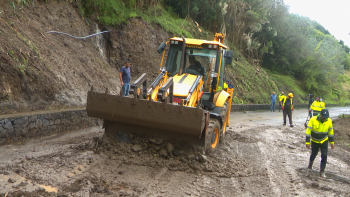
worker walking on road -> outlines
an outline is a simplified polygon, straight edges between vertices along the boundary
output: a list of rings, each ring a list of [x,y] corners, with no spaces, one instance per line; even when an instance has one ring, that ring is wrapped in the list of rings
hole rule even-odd
[[[274,91],[273,93],[270,97],[271,101],[271,113],[272,111],[275,112],[275,107],[277,96]]]
[[[310,139],[311,141],[311,150],[312,150],[310,158],[308,167],[311,171],[314,160],[318,153],[319,149],[321,150],[320,176],[326,178],[325,171],[327,160],[328,144],[328,140],[332,149],[334,149],[334,134],[333,130],[332,121],[329,117],[329,113],[328,109],[322,109],[320,113],[316,116],[312,117],[309,122],[306,131],[306,147],[310,149]]]
[[[284,92],[281,92],[280,96],[279,94],[279,112],[280,112],[282,105],[283,99],[287,98],[286,97],[284,94]]]
[[[314,101],[309,109],[309,111],[310,113],[312,109],[313,111],[313,116],[317,116],[321,111],[323,109],[325,109],[325,104],[324,102],[320,100],[320,97],[316,97],[316,101]]]
[[[309,116],[311,119],[312,115],[312,114],[310,109],[312,104],[314,101],[313,94],[309,94],[309,104],[308,102]]]
[[[283,114],[283,124],[285,127],[286,123],[286,116],[288,116],[290,127],[293,127],[292,120],[292,112],[294,108],[293,107],[293,103],[292,99],[293,97],[293,93],[289,93],[287,97],[284,99],[283,100],[282,106]]]
[[[120,74],[119,77],[121,82],[122,88],[122,96],[128,96],[129,92],[131,78],[130,71],[131,60],[127,60],[126,59],[125,64],[120,70]]]

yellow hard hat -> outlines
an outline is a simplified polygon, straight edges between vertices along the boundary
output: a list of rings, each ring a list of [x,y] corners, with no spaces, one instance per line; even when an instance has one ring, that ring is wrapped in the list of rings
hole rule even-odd
[[[293,93],[288,93],[288,96],[292,98],[293,97]]]

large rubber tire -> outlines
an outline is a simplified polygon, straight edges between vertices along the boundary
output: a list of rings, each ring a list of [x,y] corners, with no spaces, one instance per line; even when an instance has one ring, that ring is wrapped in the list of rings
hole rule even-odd
[[[215,152],[216,151],[219,144],[220,136],[220,124],[218,120],[216,119],[210,119],[209,121],[208,130],[208,134],[206,138],[206,152],[207,154],[211,154]]]
[[[228,109],[228,101],[226,101],[223,106],[220,112],[220,116],[222,117],[223,125],[221,129],[220,130],[220,143],[222,143],[224,141],[225,137],[226,130],[227,124],[226,120]]]

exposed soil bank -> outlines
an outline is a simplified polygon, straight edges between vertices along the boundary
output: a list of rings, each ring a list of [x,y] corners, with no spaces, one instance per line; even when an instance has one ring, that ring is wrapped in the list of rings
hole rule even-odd
[[[6,0],[0,0],[1,7],[0,16],[0,71],[1,75],[0,82],[0,114],[6,114],[12,112],[19,112],[52,109],[83,107],[86,103],[87,92],[93,85],[95,91],[104,92],[107,87],[111,94],[118,94],[120,86],[119,71],[126,59],[132,59],[132,80],[136,79],[144,72],[148,74],[149,79],[153,79],[157,73],[162,58],[156,51],[160,43],[169,39],[170,35],[156,25],[152,26],[140,18],[133,18],[126,24],[122,24],[117,27],[105,27],[97,25],[94,21],[87,21],[80,15],[78,4],[74,1],[32,1],[25,6],[21,3],[17,4],[17,1],[10,2]],[[65,35],[46,32],[53,31],[63,32],[78,37],[90,35],[107,29],[112,32],[84,39],[76,39]],[[151,35],[145,39],[144,35]]]

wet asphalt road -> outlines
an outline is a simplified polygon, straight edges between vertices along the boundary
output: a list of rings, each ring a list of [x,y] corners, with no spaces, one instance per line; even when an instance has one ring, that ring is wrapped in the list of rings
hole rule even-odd
[[[258,111],[236,112],[231,112],[230,117],[230,126],[239,126],[241,123],[247,125],[247,122],[249,122],[253,125],[262,125],[281,126],[283,123],[283,113],[276,110],[275,112],[265,111]],[[304,125],[308,117],[308,110],[306,109],[296,109],[292,112],[293,126]],[[343,114],[350,114],[350,107],[335,107],[331,108],[327,108],[329,109],[330,117],[334,118]],[[288,123],[288,117],[287,119],[287,125]]]

